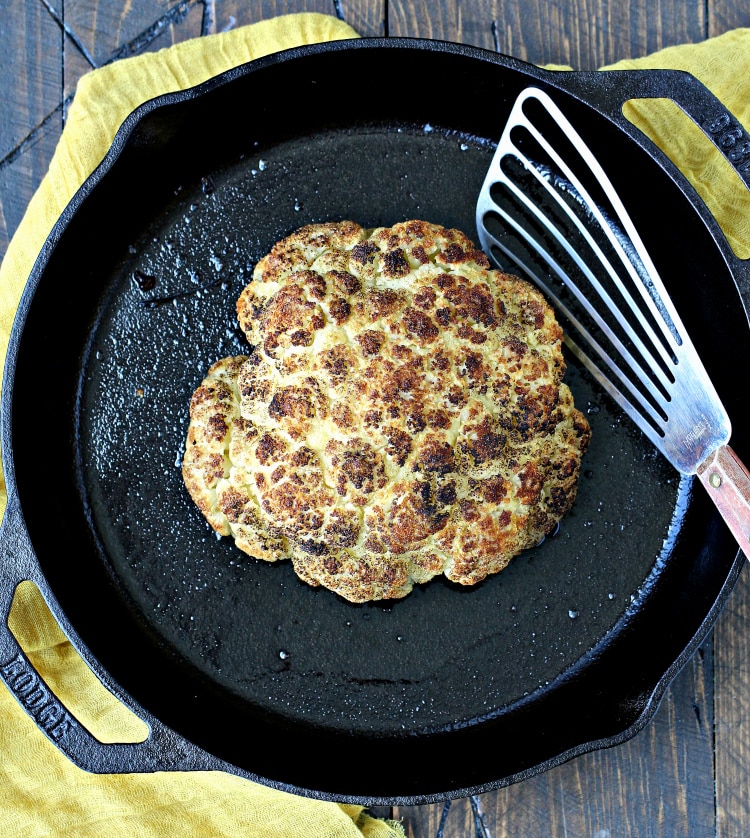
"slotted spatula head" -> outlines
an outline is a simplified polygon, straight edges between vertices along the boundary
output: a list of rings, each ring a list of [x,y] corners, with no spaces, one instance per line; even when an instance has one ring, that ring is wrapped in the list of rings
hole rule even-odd
[[[557,309],[569,348],[677,470],[694,475],[707,458],[730,439],[731,425],[725,410],[626,209],[594,154],[551,98],[542,89],[528,88],[516,100],[478,198],[476,220],[481,247],[500,268],[524,275],[535,282]]]

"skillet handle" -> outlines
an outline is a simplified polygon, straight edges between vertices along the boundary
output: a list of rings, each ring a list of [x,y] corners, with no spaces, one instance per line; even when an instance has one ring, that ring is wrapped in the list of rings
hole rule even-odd
[[[730,446],[722,445],[699,466],[697,473],[698,477],[735,537],[746,557],[750,557],[750,473],[747,468],[740,460]]]
[[[750,191],[750,132],[697,77],[686,71],[664,69],[660,70],[615,70],[570,72],[553,70],[554,83],[606,114],[641,146],[648,145],[650,151],[654,148],[650,140],[623,115],[623,105],[630,100],[667,98],[674,102],[697,125],[730,165],[743,185]],[[723,249],[736,277],[741,279],[740,288],[745,300],[750,300],[750,260],[739,259],[721,235]],[[705,204],[701,203],[706,215],[711,216]]]
[[[632,99],[668,98],[679,106],[696,124],[727,160],[746,187],[750,191],[750,135],[745,127],[697,77],[686,71],[665,69],[661,70],[613,70],[586,72],[554,72],[556,82],[609,116],[642,144],[644,136],[622,113],[623,104]]]
[[[669,96],[700,128],[727,160],[748,190],[750,190],[750,134],[735,116],[694,76],[689,73],[676,71],[671,79],[671,88]]]
[[[48,602],[54,601],[37,563],[18,504],[10,500],[0,531],[0,679],[42,732],[77,766],[92,773],[123,773],[186,770],[227,769],[219,761],[181,737],[158,720],[126,700],[116,685],[108,681],[106,673],[98,672],[94,661],[86,660],[101,682],[147,724],[149,731],[147,738],[141,743],[108,744],[98,741],[56,696],[36,670],[9,628],[8,618],[17,586],[28,579],[36,584]]]

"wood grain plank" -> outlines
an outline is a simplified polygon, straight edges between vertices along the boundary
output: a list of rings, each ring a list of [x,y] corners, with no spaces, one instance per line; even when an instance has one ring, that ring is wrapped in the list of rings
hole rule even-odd
[[[220,31],[228,26],[240,26],[283,15],[305,12],[312,12],[336,16],[337,3],[332,0],[259,0],[249,3],[244,0],[215,0],[211,3],[214,7],[212,14],[217,20],[215,31]]]
[[[31,128],[40,124],[57,103],[59,96],[61,69],[61,37],[58,29],[37,0],[26,0],[21,4],[8,0],[0,0],[0,41],[4,49],[4,60],[0,62],[0,85],[3,92],[3,106],[0,112],[0,159],[4,158],[26,138]]]
[[[78,45],[78,52],[87,56],[90,66],[101,66],[109,61],[117,54],[140,52],[165,46],[180,40],[200,34],[203,16],[204,4],[198,0],[171,0],[167,3],[150,0],[133,0],[127,3],[98,0],[65,0],[62,10],[56,9],[69,33],[69,43]],[[191,26],[185,26],[186,19],[192,22]],[[61,0],[48,0],[54,5]]]
[[[594,69],[621,59],[644,55],[670,44],[703,40],[707,30],[705,10],[702,3],[676,0],[601,0],[528,0],[522,4],[514,0],[476,0],[470,4],[447,2],[432,3],[428,0],[391,0],[389,7],[389,30],[391,35],[437,38],[468,43],[485,48],[493,49],[533,63],[544,64],[566,64],[578,69]]]
[[[60,31],[37,0],[0,0],[0,43],[4,51],[4,59],[0,64],[0,88],[3,92],[0,108],[0,259],[4,255],[10,238],[16,229],[34,190],[47,168],[62,127],[62,112],[55,107],[59,104],[62,81],[62,41]]]
[[[461,34],[459,25],[460,17],[458,3],[442,0],[433,3],[428,0],[415,0],[411,3],[407,0],[388,0],[388,35],[394,37],[414,37],[469,42]],[[487,0],[476,0],[475,7],[483,18],[487,4]],[[488,25],[492,22],[487,18]]]
[[[747,779],[750,766],[750,644],[747,639],[750,625],[750,570],[745,568],[715,628],[715,716],[717,834],[718,838],[750,835],[750,784]]]
[[[324,14],[344,20],[360,35],[367,37],[379,37],[385,35],[386,0],[260,0],[249,4],[243,0],[214,0],[215,11],[213,15],[217,18],[216,30],[219,31],[232,21],[238,26],[281,15],[308,12]]]
[[[717,838],[732,838],[750,834],[750,785],[747,780],[750,763],[750,645],[748,641],[748,627],[750,623],[750,573],[746,567],[729,601],[714,630],[715,658],[714,686],[715,694],[715,771],[717,822]],[[750,27],[750,5],[742,0],[707,0],[708,36],[715,37],[733,29]]]
[[[715,724],[717,833],[718,838],[731,838],[750,834],[750,785],[747,780],[750,763],[750,645],[748,641],[748,627],[750,623],[750,573],[746,567],[715,629]],[[750,27],[750,6],[740,0],[708,0],[708,18],[709,36],[714,37],[736,28]]]
[[[708,37],[718,36],[732,29],[750,27],[750,4],[742,0],[707,0],[708,18]]]
[[[389,0],[340,0],[336,5],[339,16],[353,27],[358,34],[364,37],[383,37],[386,33],[386,17]]]

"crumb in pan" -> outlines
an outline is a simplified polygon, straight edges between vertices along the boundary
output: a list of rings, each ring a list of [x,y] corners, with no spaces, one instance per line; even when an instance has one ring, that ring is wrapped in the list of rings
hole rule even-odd
[[[511,559],[552,532],[575,500],[582,458],[590,441],[590,428],[563,380],[562,332],[551,307],[528,281],[490,268],[487,258],[462,232],[417,220],[369,231],[351,221],[308,225],[279,242],[259,263],[236,304],[239,323],[249,342],[248,354],[217,361],[192,397],[183,475],[189,493],[216,533],[233,537],[239,549],[262,560],[290,559],[298,576],[312,586],[322,585],[355,602],[401,597],[438,574],[463,585],[472,585],[503,569]]]

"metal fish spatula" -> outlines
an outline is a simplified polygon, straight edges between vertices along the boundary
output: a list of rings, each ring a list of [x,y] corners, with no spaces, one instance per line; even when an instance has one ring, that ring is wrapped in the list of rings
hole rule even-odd
[[[728,444],[731,431],[729,418],[632,221],[606,173],[574,127],[545,91],[530,87],[517,97],[477,201],[477,230],[483,249],[500,268],[523,273],[535,282],[561,315],[567,346],[675,468],[683,474],[697,474],[744,552],[750,556],[750,474]]]

